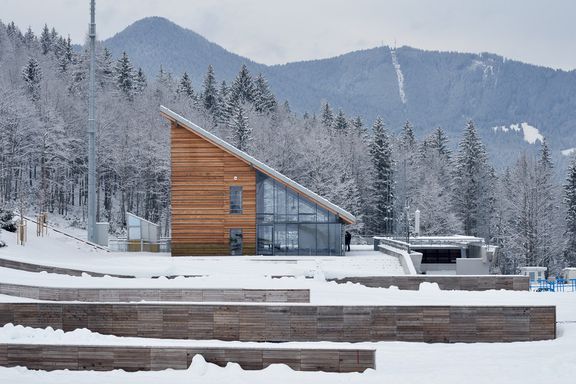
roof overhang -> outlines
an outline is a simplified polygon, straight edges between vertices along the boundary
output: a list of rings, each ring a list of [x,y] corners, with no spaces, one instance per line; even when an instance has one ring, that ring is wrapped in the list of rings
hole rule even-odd
[[[172,122],[179,125],[195,133],[223,150],[253,166],[256,169],[282,183],[293,190],[306,196],[324,208],[339,216],[342,220],[348,224],[354,224],[356,220],[355,216],[324,198],[313,192],[270,167],[204,129],[166,107],[160,105],[160,114]]]

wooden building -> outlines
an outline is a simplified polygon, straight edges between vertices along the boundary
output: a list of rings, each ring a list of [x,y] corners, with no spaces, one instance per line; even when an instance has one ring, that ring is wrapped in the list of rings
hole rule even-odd
[[[161,106],[161,114],[171,122],[171,168],[172,240],[171,247],[173,256],[206,255],[343,255],[343,225],[355,223],[354,216],[245,153],[165,107]]]

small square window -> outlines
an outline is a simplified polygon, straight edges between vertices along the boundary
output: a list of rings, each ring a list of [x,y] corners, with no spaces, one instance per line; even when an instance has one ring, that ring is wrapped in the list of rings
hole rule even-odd
[[[231,186],[230,189],[230,213],[233,214],[241,214],[243,213],[242,204],[242,187],[240,186]]]

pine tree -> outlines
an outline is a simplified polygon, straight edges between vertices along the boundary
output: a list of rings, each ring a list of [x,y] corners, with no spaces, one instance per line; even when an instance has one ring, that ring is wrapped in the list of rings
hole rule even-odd
[[[469,121],[463,137],[459,145],[459,149],[455,161],[454,184],[454,208],[457,215],[463,223],[465,235],[484,237],[488,242],[490,238],[490,226],[493,198],[491,186],[493,185],[493,170],[488,163],[487,153],[477,133],[473,122]]]
[[[369,226],[375,234],[387,235],[392,233],[393,227],[393,206],[394,202],[393,183],[393,165],[392,152],[389,137],[382,120],[379,116],[373,124],[373,138],[370,144],[370,154],[373,166],[372,187],[372,201],[370,205],[372,209],[368,218]]]
[[[339,111],[333,123],[333,127],[335,132],[338,134],[347,134],[348,128],[348,121],[346,116],[342,110],[339,110]]]
[[[184,97],[192,100],[196,97],[195,96],[192,86],[191,81],[187,73],[188,72],[184,72],[183,76],[182,76],[177,89],[176,92],[180,97]]]
[[[277,103],[275,98],[269,88],[268,83],[261,73],[259,73],[255,81],[254,96],[254,108],[257,112],[262,113],[269,113],[273,111],[276,107]]]
[[[416,147],[416,142],[412,126],[409,121],[406,121],[405,125],[403,126],[402,133],[402,139],[401,137],[402,146],[403,150],[408,151],[413,151]]]
[[[134,80],[135,76],[133,67],[125,51],[122,55],[118,60],[115,67],[115,75],[117,88],[131,101],[134,93]]]
[[[42,79],[42,71],[37,60],[31,57],[23,68],[22,71],[22,77],[25,83],[26,83],[27,89],[33,101],[38,101],[40,94],[40,83]]]
[[[59,58],[58,67],[61,72],[66,72],[72,63],[73,59],[73,55],[71,42],[70,35],[66,40],[62,39],[58,45],[58,52]]]
[[[217,114],[218,106],[218,91],[216,87],[216,82],[214,72],[212,65],[208,65],[208,69],[203,82],[203,90],[201,95],[201,99],[204,109],[214,116]]]
[[[45,24],[40,37],[40,45],[42,53],[42,54],[46,55],[47,54],[51,51],[53,42],[52,43],[52,38],[48,27],[47,24]]]
[[[429,141],[431,147],[437,151],[440,156],[446,156],[450,159],[451,153],[448,143],[448,139],[443,129],[439,127],[434,132]]]
[[[30,49],[35,45],[37,41],[36,37],[33,32],[30,26],[24,36],[24,43],[28,49]]]
[[[108,84],[112,84],[114,81],[114,77],[113,58],[111,53],[108,48],[104,47],[102,55],[101,62],[99,68],[101,72],[99,77],[101,86],[102,88],[106,88]],[[70,39],[68,36],[68,42]]]
[[[360,137],[363,142],[366,142],[368,138],[368,133],[360,116],[356,116],[351,122],[352,128],[353,126],[354,135]]]
[[[252,78],[245,64],[243,64],[240,69],[238,74],[232,84],[230,88],[230,95],[229,100],[234,103],[237,99],[241,103],[254,103],[254,86]]]
[[[240,150],[245,151],[249,150],[250,143],[252,139],[252,131],[242,104],[238,103],[233,107],[232,114],[228,122],[228,125],[231,130],[231,138],[232,144]]]
[[[564,188],[564,203],[567,209],[566,218],[566,239],[564,255],[564,262],[565,266],[576,267],[576,156],[573,156],[568,169],[568,174]]]
[[[139,67],[134,80],[134,91],[139,94],[143,92],[147,86],[147,80],[145,75],[143,72],[142,68]]]
[[[226,123],[229,116],[228,103],[229,94],[230,92],[226,82],[224,79],[220,85],[220,88],[218,93],[217,104],[217,109],[215,114],[215,118],[217,122],[222,123]]]
[[[321,122],[323,126],[329,129],[331,128],[334,122],[334,115],[332,109],[328,103],[327,102],[323,105],[321,115]]]

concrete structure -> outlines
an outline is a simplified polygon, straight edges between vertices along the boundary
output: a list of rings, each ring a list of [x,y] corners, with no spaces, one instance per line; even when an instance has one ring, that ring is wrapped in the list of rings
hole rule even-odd
[[[374,237],[374,248],[388,254],[393,253],[407,255],[406,262],[411,261],[414,269],[417,273],[449,275],[489,275],[489,268],[497,247],[485,245],[483,239],[469,236],[421,236],[409,238],[409,243],[405,243],[406,238]]]
[[[165,107],[161,107],[161,114],[171,122],[171,171],[172,237],[171,248],[173,256],[202,255],[343,255],[343,225],[356,222],[353,215],[316,194],[252,157]]]

